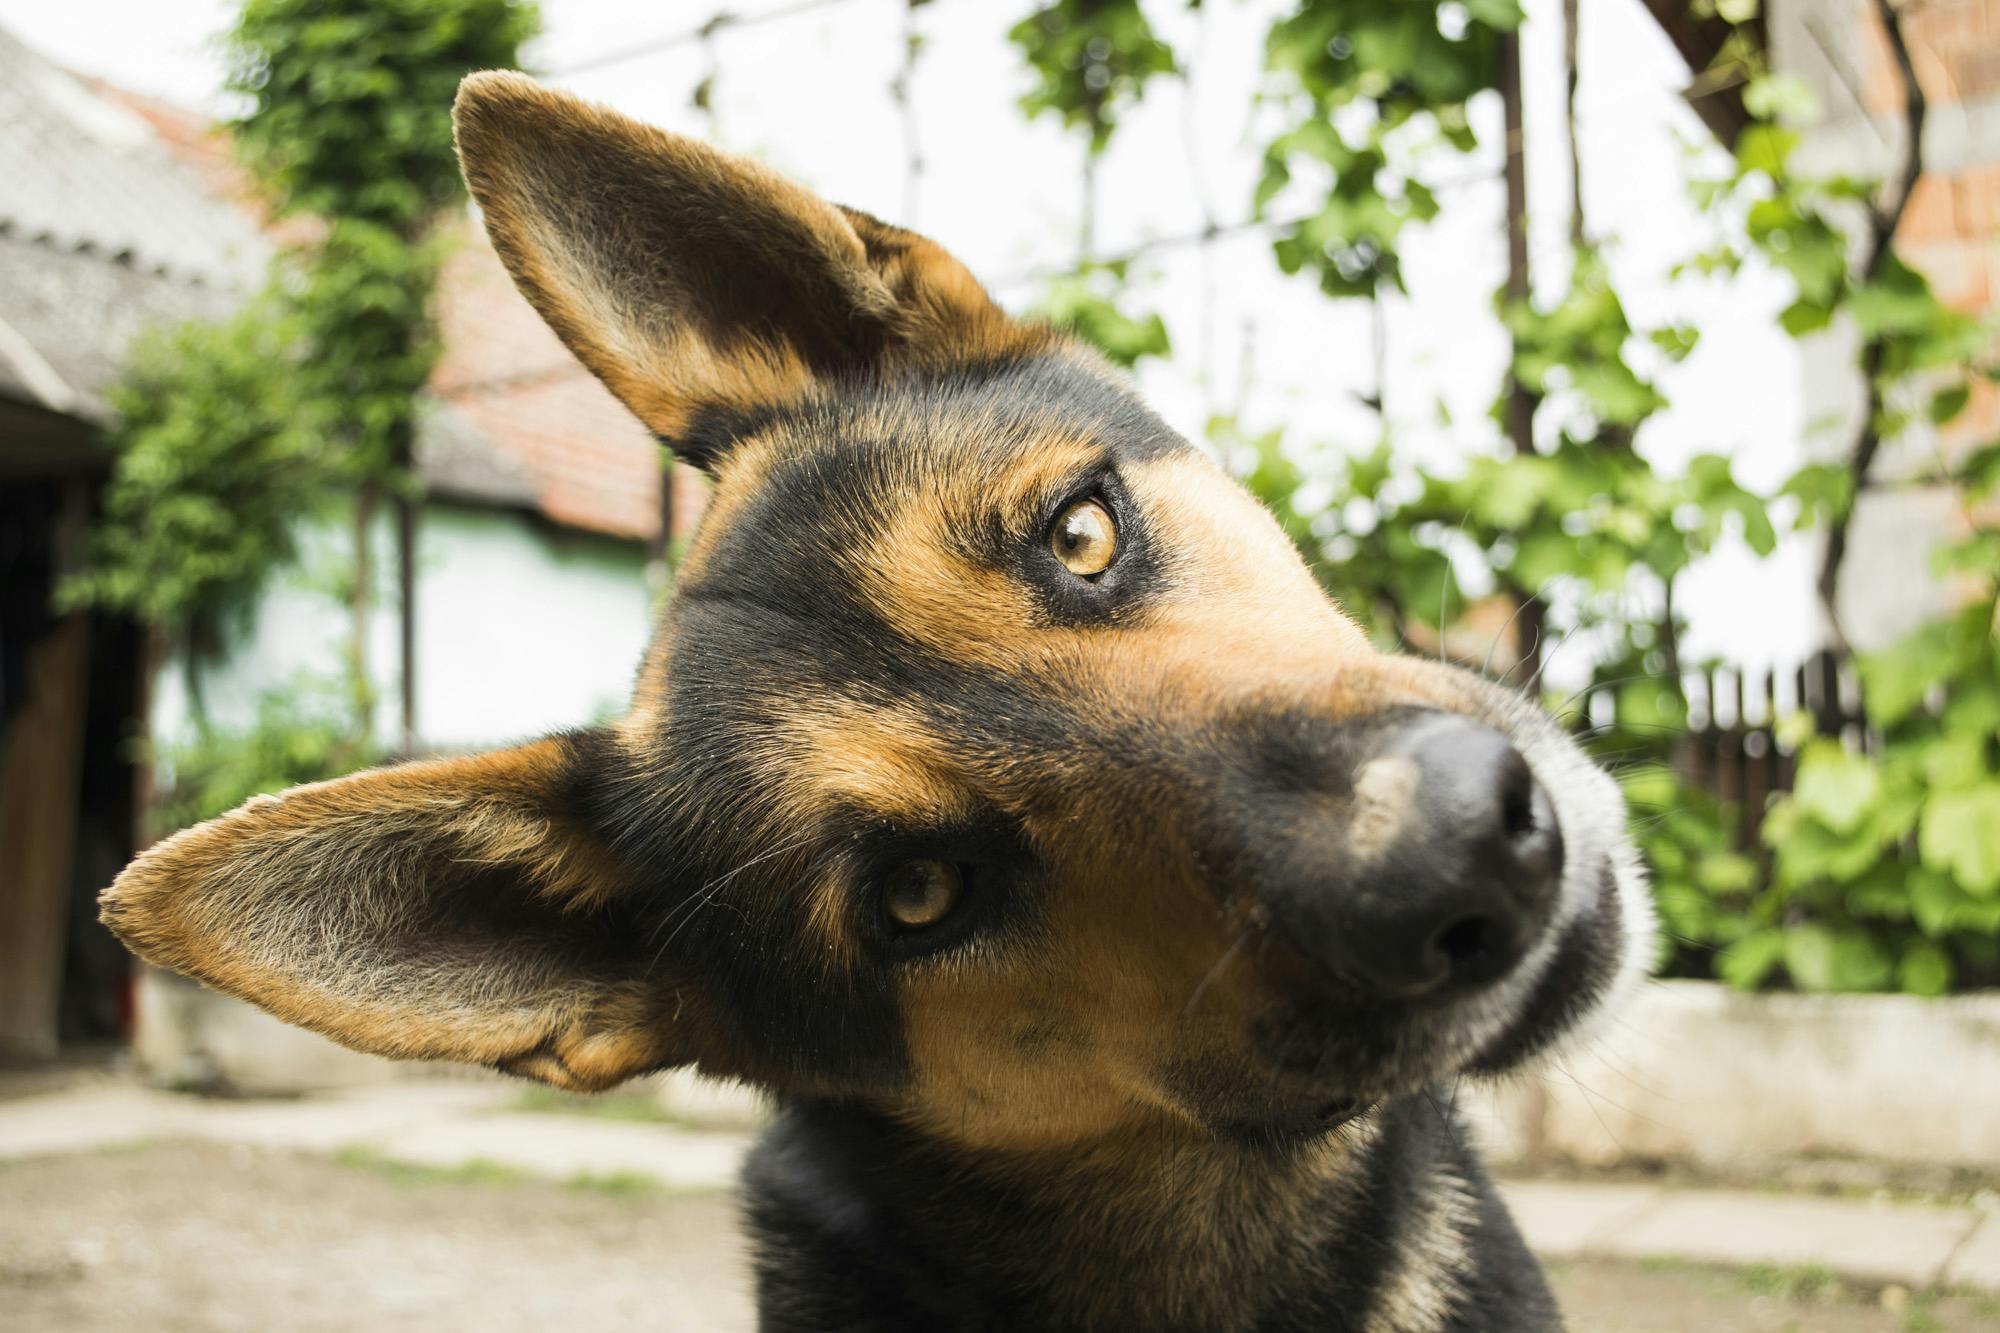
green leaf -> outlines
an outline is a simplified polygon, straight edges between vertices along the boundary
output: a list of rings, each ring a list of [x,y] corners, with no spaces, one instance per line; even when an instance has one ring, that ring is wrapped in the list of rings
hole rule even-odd
[[[1652,329],[1647,337],[1674,362],[1682,361],[1695,349],[1699,340],[1699,329],[1692,325],[1673,325]]]
[[[1896,972],[1900,989],[1906,993],[1924,996],[1938,996],[1950,990],[1955,970],[1949,955],[1930,941],[1915,940],[1905,946]]]
[[[1786,932],[1775,929],[1762,929],[1750,932],[1722,950],[1716,960],[1716,973],[1727,985],[1740,990],[1754,990],[1787,955],[1788,945]]]
[[[1800,757],[1794,791],[1798,802],[1836,833],[1851,833],[1858,829],[1880,791],[1880,774],[1867,758],[1848,752],[1836,742],[1821,740],[1811,743]]]
[[[1465,8],[1471,19],[1497,31],[1510,32],[1518,28],[1525,20],[1525,14],[1517,0],[1464,0]]]
[[[1945,315],[1945,309],[1931,292],[1928,282],[1921,275],[1891,255],[1884,260],[1877,275],[1852,293],[1847,306],[1864,338],[1877,341],[1887,336],[1920,333]]]
[[[1795,75],[1766,73],[1753,78],[1745,88],[1743,94],[1744,108],[1756,119],[1769,121],[1786,120],[1811,123],[1818,115],[1818,101],[1809,84]]]
[[[1907,877],[1906,885],[1913,920],[1927,936],[1942,937],[1959,924],[1962,908],[1970,900],[1956,882],[1947,875],[1919,866],[1911,869]]]
[[[1736,155],[1742,170],[1760,172],[1775,177],[1783,173],[1790,156],[1800,142],[1800,136],[1795,132],[1767,124],[1752,124],[1739,135]]]
[[[1707,893],[1718,896],[1747,893],[1756,887],[1758,876],[1758,864],[1750,857],[1732,851],[1719,851],[1701,858],[1696,871],[1696,878],[1701,888]]]
[[[1933,395],[1929,407],[1928,414],[1933,424],[1944,425],[1955,419],[1964,411],[1970,400],[1970,385],[1963,383],[1946,387]]]
[[[1927,802],[1919,825],[1919,851],[1926,866],[1952,875],[1971,893],[1984,896],[2000,887],[2000,781],[1990,781],[1967,790],[1934,793]]]
[[[1828,327],[1832,323],[1833,307],[1828,303],[1811,301],[1802,296],[1786,307],[1779,315],[1780,326],[1792,337],[1799,338]]]
[[[1988,757],[1990,735],[1980,730],[1950,731],[1929,741],[1922,751],[1922,768],[1925,781],[1935,790],[1944,791],[1969,788],[1994,775],[1994,768]],[[2000,838],[2000,828],[1995,828],[1995,836]]]
[[[1941,626],[1930,624],[1881,652],[1861,655],[1856,661],[1870,715],[1882,725],[1891,727],[1902,720],[1923,702],[1932,688],[1940,682],[1948,665],[1947,631]]]
[[[1880,991],[1890,988],[1896,974],[1896,960],[1882,942],[1869,932],[1857,927],[1835,932],[1831,963],[1833,988],[1850,992]]]
[[[1796,985],[1806,991],[1830,991],[1836,989],[1836,940],[1832,929],[1818,924],[1807,924],[1786,928],[1783,937],[1783,955],[1786,967]]]

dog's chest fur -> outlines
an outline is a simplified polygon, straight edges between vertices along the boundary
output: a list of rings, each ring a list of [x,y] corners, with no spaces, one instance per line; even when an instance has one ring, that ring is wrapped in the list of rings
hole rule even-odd
[[[1433,1333],[1555,1329],[1561,1324],[1543,1279],[1451,1114],[1432,1096],[1395,1103],[1309,1148],[1246,1147],[1039,1167],[974,1163],[931,1146],[864,1111],[818,1103],[789,1106],[760,1143],[745,1175],[745,1211],[755,1243],[762,1327],[767,1330],[941,1328],[975,1330],[1066,1328]]]

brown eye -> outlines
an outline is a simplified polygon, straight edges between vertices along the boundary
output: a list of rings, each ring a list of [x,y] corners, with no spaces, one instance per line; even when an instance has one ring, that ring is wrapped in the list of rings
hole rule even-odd
[[[1059,516],[1052,531],[1050,540],[1051,550],[1068,571],[1080,577],[1088,578],[1102,573],[1113,561],[1117,548],[1116,526],[1109,511],[1097,500],[1085,500],[1072,505]]]
[[[894,873],[887,886],[884,901],[889,917],[898,926],[911,929],[927,928],[941,921],[957,903],[962,887],[962,876],[957,866],[935,859],[923,859],[907,863]]]

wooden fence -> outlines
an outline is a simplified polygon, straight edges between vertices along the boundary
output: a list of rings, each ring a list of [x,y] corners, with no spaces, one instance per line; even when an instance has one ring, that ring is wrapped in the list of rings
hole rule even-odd
[[[1812,716],[1819,734],[1839,737],[1850,749],[1869,754],[1876,746],[1861,709],[1859,683],[1851,668],[1824,651],[1792,670],[1748,673],[1720,665],[1682,674],[1680,687],[1688,707],[1688,726],[1673,742],[1669,760],[1679,779],[1737,807],[1741,814],[1737,829],[1738,846],[1749,853],[1758,850],[1762,818],[1771,795],[1791,790],[1797,762],[1793,749],[1780,740],[1779,721],[1802,710]],[[1593,730],[1617,726],[1615,686],[1587,691],[1581,702],[1577,726]]]

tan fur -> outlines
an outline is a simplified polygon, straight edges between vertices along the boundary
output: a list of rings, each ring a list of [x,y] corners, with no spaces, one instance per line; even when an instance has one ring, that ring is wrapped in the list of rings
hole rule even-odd
[[[565,1086],[596,1089],[679,1055],[675,1015],[633,978],[577,976],[557,953],[525,947],[480,951],[446,935],[427,938],[420,928],[459,875],[484,869],[515,877],[564,914],[587,912],[623,887],[624,875],[598,843],[550,812],[555,742],[542,742],[489,756],[405,765],[287,791],[166,839],[131,864],[102,898],[105,921],[134,952],[357,1048],[393,1056],[507,1064]]]
[[[909,712],[870,708],[848,700],[831,697],[803,702],[785,731],[760,752],[746,757],[760,781],[782,794],[770,814],[773,842],[798,829],[813,829],[824,812],[844,807],[865,810],[921,827],[943,825],[964,814],[971,805],[968,791],[953,780],[951,765],[922,719]],[[808,885],[804,912],[811,929],[824,941],[832,959],[843,965],[851,961],[860,943],[846,905],[853,895],[853,886],[835,878],[821,878]]]
[[[1392,845],[1406,824],[1421,778],[1421,771],[1414,760],[1403,756],[1387,756],[1364,763],[1354,775],[1353,806],[1347,821],[1347,847],[1361,861],[1371,861]]]
[[[879,343],[883,368],[946,363],[984,350],[996,355],[1048,336],[1008,321],[964,267],[928,240],[821,199],[759,164],[655,128],[512,73],[490,71],[464,80],[454,109],[457,141],[466,177],[498,252],[524,293],[573,352],[655,432],[678,437],[702,408],[747,409],[781,404],[809,392],[826,358],[853,355],[850,344]],[[738,290],[747,277],[763,282],[755,291]]]

